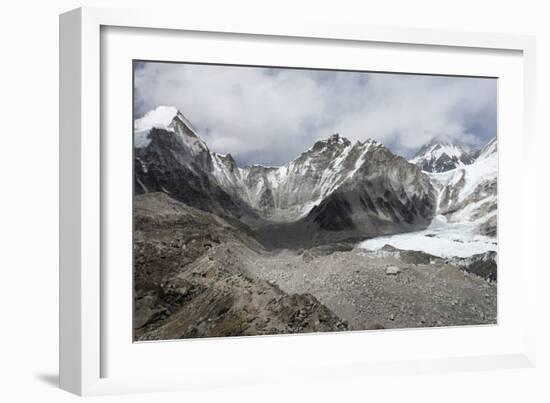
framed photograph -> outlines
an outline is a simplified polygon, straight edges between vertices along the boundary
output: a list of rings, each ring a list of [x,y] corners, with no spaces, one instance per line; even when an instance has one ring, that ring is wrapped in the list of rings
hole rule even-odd
[[[533,150],[534,39],[526,36],[303,23],[191,20],[183,23],[169,13],[87,8],[64,13],[60,19],[60,384],[66,391],[86,395],[312,380],[333,380],[379,373],[398,374],[530,366],[534,361],[534,328],[529,313],[533,311],[536,268],[534,198],[528,191],[534,180],[516,166],[529,163]]]

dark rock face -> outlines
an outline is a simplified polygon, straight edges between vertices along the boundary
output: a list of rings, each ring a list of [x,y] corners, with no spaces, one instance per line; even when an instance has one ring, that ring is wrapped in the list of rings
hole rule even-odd
[[[268,211],[274,208],[275,206],[272,189],[268,188],[261,193],[261,195],[259,201],[259,209],[263,211],[268,210]]]
[[[488,281],[497,282],[497,253],[493,251],[489,251],[484,253],[471,256],[467,258],[455,258],[451,259],[452,263],[466,271],[472,273]]]
[[[479,233],[486,236],[495,237],[496,239],[497,233],[497,215],[490,217],[487,221],[483,222],[479,227]]]
[[[310,216],[314,222],[318,224],[321,229],[328,231],[334,231],[351,230],[355,228],[355,225],[351,217],[353,210],[350,203],[343,194],[336,193],[328,197],[321,205],[317,206],[310,212]]]
[[[352,237],[358,238],[409,231],[427,227],[435,213],[436,203],[435,192],[429,180],[418,168],[392,153],[383,146],[379,145],[370,150],[365,159],[354,175],[310,212],[307,219],[317,223],[325,231],[347,231],[352,233]]]
[[[134,161],[135,193],[140,194],[151,192],[163,192],[175,199],[205,211],[209,211],[224,216],[239,218],[246,214],[254,215],[250,209],[241,201],[233,197],[226,192],[207,174],[210,162],[208,150],[202,150],[196,155],[191,154],[188,147],[176,134],[160,129],[153,128],[149,134],[150,144],[144,148],[136,148]]]
[[[464,165],[468,165],[472,163],[475,159],[470,155],[466,154],[459,157],[453,156],[449,156],[446,154],[442,154],[439,158],[432,160],[424,160],[417,165],[424,171],[431,172],[443,172],[448,171],[457,167],[462,163]]]

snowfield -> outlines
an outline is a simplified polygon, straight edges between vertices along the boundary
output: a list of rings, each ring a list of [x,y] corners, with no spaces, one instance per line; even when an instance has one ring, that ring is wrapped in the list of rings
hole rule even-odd
[[[435,217],[430,225],[426,230],[415,232],[382,237],[377,237],[364,241],[359,244],[361,248],[374,251],[382,248],[387,244],[399,249],[420,251],[441,257],[468,257],[475,254],[483,253],[489,251],[497,251],[497,239],[476,234],[474,232],[477,222],[448,223],[445,217],[440,215]]]

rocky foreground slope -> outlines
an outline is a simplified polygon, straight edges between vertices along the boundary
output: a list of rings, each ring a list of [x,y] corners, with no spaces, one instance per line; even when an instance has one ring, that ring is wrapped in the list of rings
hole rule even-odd
[[[367,251],[358,249],[315,252],[300,254],[287,250],[269,259],[260,258],[247,263],[253,273],[262,278],[277,284],[285,291],[291,293],[310,293],[347,322],[352,330],[428,327],[491,324],[497,323],[497,285],[468,270],[468,261],[455,262],[420,252],[405,251],[390,247],[377,251]],[[482,268],[479,261],[471,268]]]
[[[348,329],[347,324],[309,293],[287,293],[274,284],[257,277],[242,264],[242,258],[235,252],[261,256],[266,253],[260,245],[239,228],[212,214],[198,210],[171,199],[163,193],[151,193],[135,197],[134,280],[134,340],[159,340],[202,337],[233,336],[344,330]]]
[[[135,313],[134,318],[135,340],[160,340],[186,338],[332,331],[496,323],[496,285],[465,269],[468,262],[454,262],[419,252],[403,251],[388,247],[376,252],[363,251],[347,244],[314,247],[306,250],[291,250],[267,251],[239,228],[214,215],[184,205],[161,193],[150,193],[136,197],[134,257],[135,261]]]

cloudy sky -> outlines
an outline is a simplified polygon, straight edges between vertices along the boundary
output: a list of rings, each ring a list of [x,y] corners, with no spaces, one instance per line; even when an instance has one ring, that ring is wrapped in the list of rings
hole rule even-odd
[[[279,166],[289,161],[311,146],[315,141],[337,133],[353,141],[373,138],[383,143],[396,153],[409,158],[423,144],[436,135],[442,135],[478,145],[483,144],[496,135],[496,109],[497,81],[493,79],[314,70],[145,62],[136,62],[134,66],[134,104],[135,118],[160,105],[175,106],[190,120],[212,150],[221,153],[231,153],[240,166],[255,163]]]

